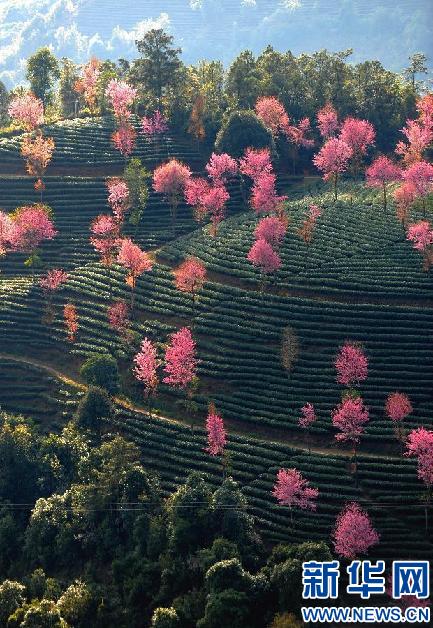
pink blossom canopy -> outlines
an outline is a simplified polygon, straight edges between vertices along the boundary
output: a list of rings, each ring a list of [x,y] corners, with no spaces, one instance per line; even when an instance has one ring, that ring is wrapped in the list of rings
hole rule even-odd
[[[332,536],[336,553],[341,556],[348,559],[353,559],[360,555],[367,553],[368,549],[379,542],[380,538],[373,526],[369,516],[355,501],[348,504],[338,516]]]
[[[281,260],[278,254],[274,251],[269,243],[263,239],[256,240],[252,246],[246,258],[255,266],[259,267],[261,271],[266,274],[272,273],[279,269],[281,265]]]
[[[349,385],[363,381],[368,377],[368,361],[362,349],[358,345],[348,342],[346,342],[340,349],[335,361],[335,365],[337,372],[337,382],[345,385]]]
[[[206,450],[210,455],[214,456],[222,454],[226,443],[226,433],[222,417],[214,411],[209,411],[206,422],[206,426],[208,442],[208,446]]]
[[[163,380],[163,382],[172,386],[180,388],[184,388],[192,381],[196,374],[197,364],[197,360],[195,354],[195,344],[191,332],[188,328],[184,327],[171,335],[171,341],[165,352],[165,365],[164,370],[166,374]]]
[[[334,410],[332,414],[332,422],[334,427],[338,428],[341,431],[335,435],[335,440],[343,442],[351,442],[354,444],[359,443],[360,437],[364,431],[364,427],[369,419],[369,414],[367,408],[365,407],[361,398],[356,398],[346,397]]]
[[[274,486],[272,493],[281,505],[286,505],[290,507],[296,507],[307,510],[316,510],[316,505],[315,500],[317,499],[319,492],[317,488],[310,487],[308,482],[296,468],[290,469],[280,469],[277,474],[277,480]]]

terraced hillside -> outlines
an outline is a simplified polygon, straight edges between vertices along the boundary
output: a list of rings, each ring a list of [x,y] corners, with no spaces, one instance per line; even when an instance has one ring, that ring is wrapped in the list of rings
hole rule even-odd
[[[217,238],[211,238],[206,228],[197,228],[188,209],[183,206],[175,239],[169,227],[169,207],[154,195],[134,239],[156,257],[155,267],[138,280],[133,329],[139,339],[149,335],[162,348],[168,334],[183,325],[192,325],[190,299],[175,289],[171,268],[190,254],[198,255],[208,267],[209,277],[198,300],[193,332],[198,346],[200,384],[195,397],[198,412],[190,418],[180,395],[162,386],[158,413],[172,419],[148,418],[143,409],[140,388],[131,380],[131,354],[107,324],[107,308],[112,299],[130,297],[121,268],[116,266],[110,279],[87,242],[90,219],[107,209],[104,177],[81,177],[75,172],[47,178],[46,202],[53,207],[58,237],[43,248],[42,257],[45,267],[67,267],[71,278],[54,300],[56,314],[52,325],[43,324],[43,294],[18,255],[8,255],[0,261],[0,372],[5,383],[0,390],[0,403],[8,410],[33,415],[42,423],[57,425],[71,415],[80,393],[72,382],[79,382],[78,367],[86,354],[107,349],[119,358],[126,401],[117,400],[117,413],[109,429],[120,429],[141,446],[146,465],[160,473],[167,492],[181,483],[190,469],[201,469],[214,485],[221,481],[221,466],[204,452],[203,417],[209,400],[214,401],[226,420],[229,432],[230,464],[263,531],[270,540],[326,538],[344,502],[357,498],[371,513],[383,538],[377,555],[396,557],[396,552],[410,556],[432,555],[430,543],[424,538],[424,508],[419,505],[423,488],[416,476],[416,463],[401,456],[382,406],[388,393],[398,390],[409,394],[415,410],[407,422],[408,429],[420,425],[431,428],[433,420],[432,295],[431,277],[422,271],[422,261],[405,240],[391,209],[384,215],[375,193],[351,185],[334,205],[323,186],[308,185],[291,190],[288,208],[291,221],[282,251],[283,266],[263,294],[258,290],[257,275],[246,259],[257,220],[254,213],[242,211],[238,188],[233,184],[229,218],[221,226]],[[337,449],[329,413],[341,399],[341,388],[335,381],[334,356],[345,339],[361,341],[370,361],[369,377],[361,389],[371,415],[360,458],[357,481],[350,469],[348,453]],[[295,465],[320,491],[318,512],[298,515],[294,533],[288,524],[288,513],[270,495],[277,469]],[[95,133],[94,152],[81,162],[79,156],[89,122],[53,128],[71,149],[68,162],[66,150],[59,152],[57,165],[108,164],[108,132]],[[32,182],[24,177],[3,177],[0,182],[1,205],[8,210],[33,200]],[[324,209],[312,244],[307,247],[295,233],[309,204],[315,202]],[[282,331],[290,326],[299,340],[300,353],[289,374],[281,364],[280,351]],[[297,424],[300,409],[307,401],[314,403],[320,416],[313,430],[313,452],[309,455],[305,437]],[[67,344],[61,309],[67,301],[76,304],[80,324],[76,343]],[[174,143],[172,152],[188,162],[184,144]],[[31,394],[47,400],[32,411]],[[10,354],[29,361],[30,365],[14,362]],[[49,368],[73,380],[68,385]],[[153,152],[147,163],[161,158]],[[15,381],[17,394],[9,394]]]

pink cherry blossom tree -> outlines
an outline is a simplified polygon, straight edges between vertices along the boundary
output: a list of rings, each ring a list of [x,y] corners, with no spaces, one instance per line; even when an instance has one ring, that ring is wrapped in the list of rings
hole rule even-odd
[[[151,137],[160,136],[164,134],[168,131],[168,125],[167,121],[162,113],[157,109],[152,116],[144,116],[141,121],[142,127],[142,131],[146,136]]]
[[[288,506],[290,510],[292,523],[293,523],[293,516],[292,509],[295,507],[304,510],[316,511],[316,500],[319,494],[319,489],[309,486],[309,483],[295,467],[290,469],[280,469],[277,474],[277,479],[272,492],[273,496],[277,499],[280,505]]]
[[[289,126],[289,118],[282,103],[275,96],[265,96],[258,99],[255,106],[256,115],[259,117],[275,138]]]
[[[95,250],[100,256],[100,263],[107,268],[108,272],[109,298],[111,298],[112,292],[111,269],[116,259],[120,243],[119,226],[115,218],[109,215],[98,215],[92,222],[90,226],[90,242]]]
[[[369,413],[360,397],[356,397],[346,396],[340,404],[332,411],[332,422],[334,427],[340,430],[334,437],[338,442],[351,443],[353,447],[353,455],[355,478],[357,475],[357,446],[360,442],[360,438],[364,431],[365,426],[369,419]]]
[[[124,217],[130,206],[130,198],[128,185],[125,180],[116,177],[108,179],[106,183],[108,191],[108,202],[119,226],[123,223]]]
[[[40,279],[39,283],[46,299],[45,310],[43,321],[51,324],[53,321],[54,312],[52,304],[53,294],[68,281],[69,277],[68,273],[61,269],[51,269]]]
[[[423,255],[424,264],[423,266],[425,271],[428,271],[433,264],[433,230],[431,225],[427,220],[422,220],[409,226],[407,233],[407,240],[413,243],[413,248],[418,251]]]
[[[385,412],[387,416],[394,424],[397,438],[400,442],[404,442],[405,438],[404,427],[403,423],[405,418],[414,411],[413,410],[411,402],[409,398],[405,393],[395,392],[389,394],[386,400],[385,407]]]
[[[195,309],[197,293],[202,289],[206,276],[206,267],[200,260],[194,257],[191,257],[180,264],[178,268],[173,271],[176,288],[182,292],[190,294],[192,299],[192,318],[195,319]]]
[[[368,360],[362,348],[358,345],[352,342],[345,342],[343,346],[340,348],[335,361],[335,365],[337,372],[337,382],[346,386],[359,385],[359,383],[367,379],[368,373]]]
[[[344,120],[340,130],[340,139],[348,145],[352,152],[351,158],[353,163],[353,169],[355,173],[359,172],[363,159],[367,153],[368,148],[374,144],[375,136],[375,131],[373,126],[369,121],[350,117],[349,117]]]
[[[301,119],[297,125],[290,124],[285,127],[284,132],[288,140],[292,146],[292,162],[293,174],[296,174],[296,161],[297,161],[300,148],[312,148],[314,145],[314,140],[309,136],[312,132],[309,118],[306,117]]]
[[[141,250],[139,246],[134,243],[128,238],[126,238],[121,241],[119,252],[117,258],[117,262],[123,266],[127,270],[126,282],[131,288],[131,299],[130,304],[131,314],[134,310],[135,291],[137,280],[144,272],[150,272],[154,266],[148,254]]]
[[[107,85],[105,94],[112,106],[114,114],[118,121],[121,122],[127,121],[131,115],[130,108],[133,104],[137,94],[137,90],[123,80],[111,79]]]
[[[45,241],[53,239],[58,233],[55,228],[51,218],[51,209],[47,206],[41,204],[19,207],[11,216],[13,223],[12,229],[9,237],[12,250],[25,253],[28,257],[25,264],[31,267],[33,272],[34,265],[39,261],[38,247]]]
[[[276,185],[276,175],[273,173],[268,173],[266,172],[257,177],[257,178],[254,182],[250,200],[251,206],[258,214],[263,213],[274,213],[281,216],[283,212],[283,204],[287,197],[287,196],[277,194]]]
[[[98,78],[99,80],[101,63],[97,58],[93,57],[82,67],[82,76],[75,84],[75,91],[83,95],[85,101],[92,115],[96,115],[97,94]]]
[[[210,404],[206,422],[206,426],[208,445],[206,451],[212,456],[223,455],[225,446],[227,441],[227,436],[222,417],[217,412],[214,404]]]
[[[411,165],[408,169],[403,172],[403,180],[407,183],[411,185],[416,194],[416,196],[422,200],[424,218],[426,214],[426,196],[433,191],[433,165],[424,161],[420,161]]]
[[[127,340],[129,336],[129,329],[130,325],[129,314],[129,306],[123,301],[117,301],[108,306],[107,315],[108,321],[110,328],[116,331],[123,340]]]
[[[402,157],[404,163],[409,166],[423,159],[423,154],[433,139],[433,129],[419,120],[414,120],[408,119],[405,126],[401,131],[405,137],[405,141],[400,141],[398,142],[395,150],[396,154]]]
[[[42,101],[30,92],[13,98],[8,108],[8,114],[14,121],[16,123],[20,125],[27,131],[33,131],[44,122],[44,110]]]
[[[217,154],[213,152],[205,168],[209,177],[216,186],[225,186],[230,178],[234,177],[238,172],[239,167],[236,160],[226,153]]]
[[[367,186],[374,188],[381,188],[383,192],[383,206],[386,213],[387,208],[387,188],[388,184],[393,183],[401,179],[402,175],[401,169],[386,156],[380,156],[367,168],[366,172]]]
[[[171,386],[182,389],[186,389],[196,376],[197,367],[196,348],[190,329],[185,327],[170,335],[170,342],[165,351],[165,363],[164,370],[167,375],[163,378],[163,382]]]
[[[310,428],[317,420],[317,416],[315,410],[314,405],[310,403],[306,403],[301,409],[301,416],[298,421],[298,425],[303,429],[307,431],[308,447],[309,453],[311,453],[311,449]]]
[[[260,270],[261,278],[261,286],[260,290],[263,292],[265,286],[266,276],[277,271],[281,265],[281,259],[278,254],[267,241],[262,238],[255,241],[247,255],[247,259],[256,267]]]
[[[323,173],[323,178],[325,181],[332,180],[334,188],[334,200],[337,200],[337,196],[338,180],[340,175],[347,170],[348,163],[353,154],[352,148],[346,142],[340,138],[330,138],[325,143],[318,153],[313,158],[313,162],[318,169]]]
[[[219,182],[216,184],[212,184],[202,178],[192,178],[187,181],[185,188],[185,199],[189,205],[193,205],[195,219],[200,222],[205,219],[206,216],[210,216],[211,226],[210,234],[214,237],[217,236],[218,226],[225,216],[225,206],[230,197],[225,187]]]
[[[185,188],[192,174],[190,168],[174,158],[168,162],[161,165],[155,169],[153,177],[153,187],[156,192],[163,194],[167,201],[170,205],[173,230],[174,231],[178,205],[181,201],[184,194]]]
[[[270,174],[273,170],[270,149],[259,149],[247,148],[239,163],[240,172],[251,179],[255,182],[263,174]]]
[[[112,134],[112,142],[114,146],[121,154],[126,160],[132,153],[134,149],[136,136],[136,132],[133,126],[129,123],[122,121],[117,130]]]
[[[4,212],[0,210],[0,257],[6,254],[11,248],[11,241],[13,237],[13,231],[14,225],[12,220],[10,216]]]
[[[268,216],[261,219],[255,228],[254,235],[257,240],[264,239],[271,247],[275,248],[279,247],[282,243],[286,234],[287,228],[285,223],[277,216]]]
[[[373,526],[369,515],[363,510],[359,504],[355,502],[351,502],[345,506],[338,516],[332,535],[335,551],[341,557],[351,560],[361,555],[366,554],[371,547],[378,544],[380,539],[379,535]]]
[[[331,103],[326,103],[324,107],[319,110],[317,114],[317,125],[319,129],[320,134],[325,140],[331,137],[335,136],[339,128],[338,116],[337,112]]]
[[[148,409],[150,418],[152,418],[152,408],[151,399],[155,396],[159,381],[157,370],[160,365],[157,355],[157,350],[154,344],[146,337],[142,342],[140,350],[134,358],[134,362],[135,366],[133,370],[135,378],[143,384],[144,388],[144,395],[148,402]]]
[[[427,501],[425,509],[425,521],[426,533],[428,530],[428,507],[431,502],[433,479],[433,431],[426,430],[425,428],[419,428],[411,431],[407,439],[407,456],[414,456],[417,458],[418,470],[418,476],[424,483],[427,489]]]

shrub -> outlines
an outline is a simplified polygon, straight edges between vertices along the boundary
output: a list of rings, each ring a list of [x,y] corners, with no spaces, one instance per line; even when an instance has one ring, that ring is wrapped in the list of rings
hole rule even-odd
[[[261,120],[251,111],[234,111],[228,118],[219,131],[215,144],[216,150],[220,152],[226,152],[235,157],[241,157],[246,148],[250,147],[258,149],[269,148],[271,152],[275,152],[275,145],[271,133],[265,126]]]
[[[80,375],[87,384],[103,388],[112,395],[117,392],[119,388],[119,374],[117,362],[114,357],[107,353],[105,354],[93,354],[85,361],[80,370]]]

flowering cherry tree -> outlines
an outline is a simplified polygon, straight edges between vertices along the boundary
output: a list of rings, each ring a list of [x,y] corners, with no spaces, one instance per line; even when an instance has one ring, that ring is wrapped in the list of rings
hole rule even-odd
[[[393,421],[396,431],[397,438],[402,442],[405,440],[404,432],[403,421],[413,410],[411,402],[409,398],[405,393],[395,392],[389,394],[386,400],[385,409],[386,414],[391,421]]]
[[[194,320],[195,314],[196,294],[202,289],[206,276],[206,267],[201,261],[194,257],[191,257],[180,264],[178,268],[173,271],[176,288],[181,291],[190,294],[192,299],[192,315]]]
[[[348,163],[353,154],[352,148],[341,138],[330,138],[325,143],[318,153],[313,158],[313,162],[318,169],[323,172],[323,178],[325,181],[332,180],[334,188],[334,200],[337,200],[337,194],[338,180],[340,175],[347,170]]]
[[[417,197],[422,200],[424,215],[425,217],[426,209],[426,196],[433,191],[433,165],[424,161],[420,161],[411,165],[408,169],[403,172],[403,180],[407,183],[411,185]]]
[[[112,142],[115,147],[122,155],[126,159],[131,155],[134,149],[136,136],[136,132],[133,126],[126,122],[122,122],[116,131],[112,135]]]
[[[326,103],[324,107],[319,110],[317,114],[317,125],[321,136],[325,139],[335,136],[339,128],[338,116],[337,112],[331,103]]]
[[[433,230],[430,223],[424,220],[410,225],[407,231],[407,240],[411,241],[414,249],[418,251],[423,255],[424,263],[424,270],[427,272],[433,263]]]
[[[96,112],[97,86],[100,73],[101,62],[97,58],[93,57],[82,67],[82,76],[75,84],[75,91],[83,95],[85,102],[93,116]]]
[[[30,92],[26,93],[26,94],[13,98],[8,108],[8,114],[16,123],[21,125],[26,131],[33,131],[44,122],[44,110],[42,101]]]
[[[208,162],[205,167],[205,168],[208,175],[215,185],[223,186],[226,185],[229,179],[238,173],[239,166],[236,160],[226,153],[217,154],[213,152]]]
[[[407,456],[416,456],[418,461],[418,477],[424,482],[428,489],[430,494],[431,488],[433,484],[433,431],[426,430],[425,428],[419,428],[411,431],[407,439]]]
[[[255,182],[261,175],[267,173],[269,174],[273,171],[270,150],[268,149],[259,149],[247,148],[239,163],[240,172],[251,179]]]
[[[215,456],[223,454],[227,439],[226,431],[224,425],[223,419],[217,412],[214,404],[210,404],[206,422],[206,426],[208,445],[206,450],[210,455]]]
[[[156,110],[152,116],[144,116],[141,121],[143,134],[150,137],[158,136],[162,135],[168,131],[168,125],[167,121],[163,115],[159,110]]]
[[[164,195],[171,208],[171,216],[174,229],[178,205],[181,201],[184,194],[185,188],[192,174],[190,168],[175,159],[173,159],[155,169],[153,177],[153,187],[155,191]]]
[[[133,373],[136,379],[142,383],[144,387],[144,393],[145,397],[148,401],[150,418],[152,418],[152,413],[151,398],[155,395],[159,382],[157,371],[160,364],[157,355],[157,350],[154,344],[146,337],[142,342],[140,350],[134,357],[134,365]]]
[[[12,220],[10,216],[4,212],[0,210],[0,257],[6,254],[11,247],[11,242],[14,225]]]
[[[63,269],[51,269],[40,279],[39,283],[46,298],[46,311],[44,319],[47,323],[51,323],[53,319],[53,313],[52,302],[53,294],[63,285],[68,281],[69,275]]]
[[[340,404],[332,411],[332,422],[334,427],[340,430],[335,436],[335,439],[340,442],[348,442],[352,444],[353,448],[354,471],[356,477],[357,471],[357,446],[364,431],[365,426],[369,419],[369,413],[360,397],[353,398],[347,395]]]
[[[24,136],[21,146],[21,153],[26,161],[26,168],[29,175],[37,177],[37,181],[34,187],[41,191],[41,202],[42,200],[42,192],[45,186],[43,185],[42,178],[48,165],[51,161],[55,146],[53,138],[45,138],[42,134],[38,134],[35,138],[28,136]]]
[[[128,338],[130,322],[129,317],[129,308],[127,304],[123,301],[116,301],[110,305],[107,311],[108,322],[111,329],[115,330],[120,336],[122,338],[126,340]]]
[[[375,131],[373,125],[369,122],[365,120],[349,117],[344,120],[344,121],[341,127],[339,138],[348,145],[352,152],[351,158],[353,161],[353,167],[355,172],[359,171],[363,158],[367,153],[368,148],[374,144],[375,136]]]
[[[118,120],[120,122],[128,120],[131,115],[130,108],[133,104],[137,94],[137,90],[124,81],[120,81],[116,79],[109,80],[106,90],[106,96],[109,100],[113,108],[114,115]]]
[[[192,178],[187,181],[185,188],[185,199],[189,205],[194,207],[195,220],[202,221],[209,214],[211,222],[211,228],[210,233],[214,238],[217,234],[218,226],[225,216],[225,206],[230,197],[225,187],[219,182],[216,184],[212,184],[202,178]]]
[[[275,248],[281,246],[287,230],[286,225],[278,216],[267,216],[260,220],[255,229],[254,233],[256,240],[264,239],[270,246]]]
[[[401,179],[402,175],[401,169],[386,156],[381,156],[374,160],[373,162],[366,171],[367,186],[374,188],[381,188],[383,192],[383,205],[385,212],[387,208],[387,188],[388,184],[393,183]]]
[[[261,119],[265,126],[269,129],[273,136],[275,138],[289,126],[289,119],[283,105],[276,97],[270,96],[265,96],[258,99],[255,106],[256,115]]]
[[[406,182],[399,186],[398,186],[394,192],[394,199],[396,206],[396,214],[403,227],[404,231],[406,230],[408,219],[409,221],[411,207],[416,200],[417,196],[416,190],[412,183]]]
[[[371,547],[378,544],[380,539],[379,535],[373,526],[369,516],[355,501],[346,505],[337,518],[336,524],[332,534],[335,551],[339,556],[348,559],[353,559],[360,555],[366,554]]]
[[[312,241],[314,232],[318,218],[323,214],[321,208],[314,204],[310,204],[308,212],[301,226],[298,231],[299,236],[301,237],[306,244],[310,244]]]
[[[64,322],[66,327],[67,335],[67,340],[70,342],[75,342],[79,326],[77,310],[75,305],[71,303],[67,303],[64,307]]]
[[[112,216],[108,215],[98,215],[93,221],[90,227],[91,235],[90,242],[95,249],[101,256],[101,263],[106,266],[111,266],[115,260],[120,242],[119,237],[118,224]]]
[[[149,272],[153,269],[153,264],[148,254],[141,250],[139,246],[133,243],[131,239],[126,238],[121,241],[119,252],[117,258],[117,262],[123,266],[127,270],[126,282],[131,288],[131,299],[130,304],[131,312],[133,312],[134,308],[135,291],[137,279],[145,272]]]
[[[197,365],[196,348],[190,329],[184,327],[171,335],[170,342],[165,351],[165,363],[164,370],[167,375],[163,378],[163,382],[171,386],[184,389],[191,383],[196,376]]]
[[[289,506],[292,522],[293,520],[292,508],[296,507],[305,510],[316,511],[316,500],[319,494],[319,489],[309,486],[308,482],[296,468],[290,469],[280,469],[277,474],[277,479],[273,489],[272,493],[281,505]]]
[[[336,358],[335,365],[337,372],[337,382],[347,386],[358,384],[366,379],[368,375],[368,360],[364,352],[360,346],[351,342],[346,342],[340,349]]]
[[[281,259],[277,252],[275,252],[270,244],[264,239],[262,238],[255,241],[248,253],[247,258],[255,267],[259,268],[261,275],[261,289],[263,292],[267,275],[277,271],[281,265]]]
[[[123,223],[124,217],[130,206],[130,198],[128,185],[123,179],[115,177],[107,180],[108,198],[108,202],[111,208],[119,226]]]
[[[273,173],[269,173],[265,172],[258,177],[254,182],[250,200],[251,206],[258,214],[263,213],[275,213],[280,216],[282,213],[283,202],[287,199],[287,196],[277,194],[276,185],[276,175]]]
[[[298,421],[298,425],[303,429],[307,431],[308,439],[308,443],[309,453],[311,453],[310,432],[310,427],[317,421],[317,416],[315,410],[314,405],[310,403],[306,403],[301,409],[301,416]]]
[[[22,252],[29,256],[25,263],[32,268],[39,258],[37,252],[37,250],[44,240],[51,240],[58,234],[50,217],[51,213],[50,207],[40,204],[36,204],[29,206],[24,206],[17,209],[11,216],[13,223],[9,238],[12,250]]]
[[[419,428],[412,431],[407,438],[407,450],[406,455],[416,457],[418,465],[418,476],[424,483],[427,489],[427,503],[425,509],[425,521],[426,533],[428,529],[428,505],[431,501],[433,481],[433,431],[426,430],[425,428]]]

